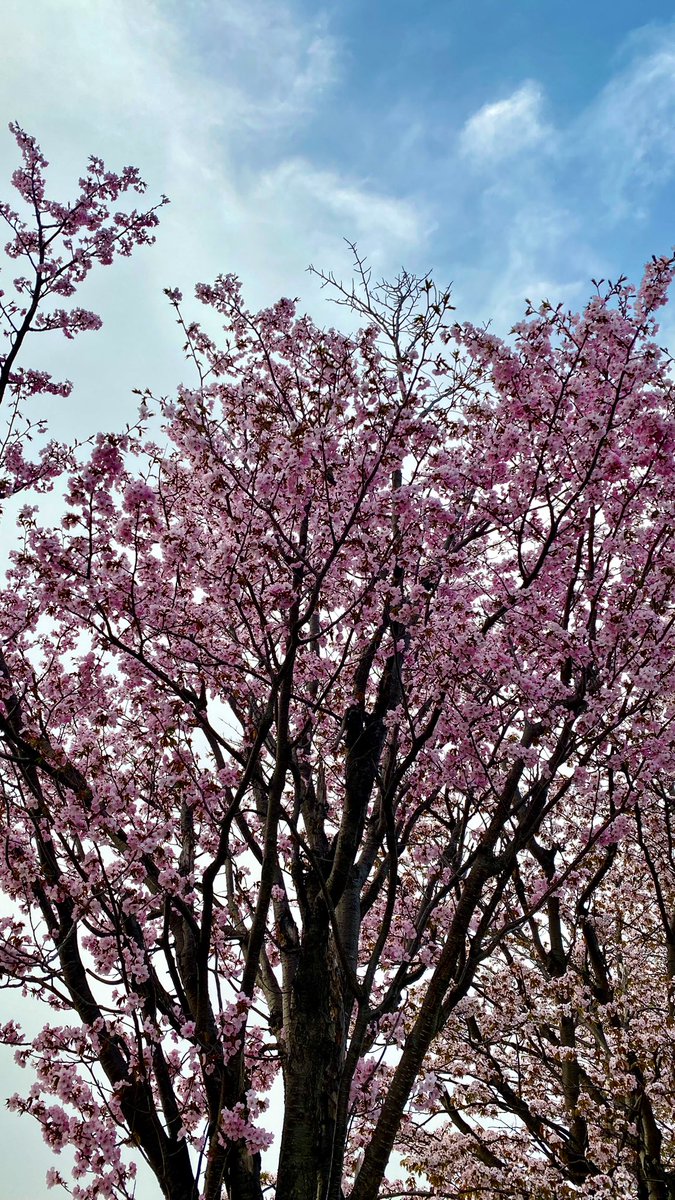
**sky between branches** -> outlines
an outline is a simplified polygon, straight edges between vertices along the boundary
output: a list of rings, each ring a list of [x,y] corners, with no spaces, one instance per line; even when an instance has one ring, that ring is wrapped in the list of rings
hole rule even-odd
[[[180,379],[190,380],[163,287],[179,286],[188,294],[193,283],[232,270],[244,279],[246,301],[254,306],[296,294],[318,320],[339,322],[345,315],[330,308],[305,270],[310,261],[348,279],[351,260],[341,238],[356,241],[378,275],[391,275],[402,265],[417,271],[432,269],[440,284],[453,280],[459,316],[492,323],[501,334],[521,315],[525,297],[582,305],[593,277],[638,276],[645,258],[669,251],[675,239],[675,4],[650,0],[569,0],[562,6],[536,0],[279,0],[3,0],[0,22],[0,113],[37,136],[51,165],[52,195],[67,200],[90,152],[115,169],[132,162],[149,182],[149,198],[169,195],[155,248],[94,277],[77,301],[101,312],[105,329],[74,344],[44,339],[30,360],[77,384],[70,401],[44,404],[55,436],[70,438],[121,425],[135,414],[134,386],[172,393]],[[38,1128],[0,1109],[4,1200],[42,1200],[50,1157],[42,1148]],[[14,140],[0,127],[0,185],[4,199],[16,160]],[[0,1061],[0,1099],[28,1082],[5,1051]],[[662,339],[675,345],[675,318],[666,316]]]

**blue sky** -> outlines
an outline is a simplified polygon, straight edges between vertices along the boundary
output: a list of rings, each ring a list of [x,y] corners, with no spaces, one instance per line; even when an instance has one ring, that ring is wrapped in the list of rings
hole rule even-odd
[[[48,406],[54,434],[66,438],[120,425],[135,412],[134,386],[169,392],[188,374],[163,286],[182,287],[232,269],[241,275],[250,304],[266,304],[280,295],[298,295],[320,321],[341,321],[304,269],[312,262],[348,278],[351,263],[342,238],[355,240],[378,274],[391,275],[402,265],[453,282],[459,317],[490,321],[503,334],[522,313],[524,296],[582,305],[593,277],[637,276],[650,254],[668,252],[675,241],[675,4],[632,0],[568,0],[562,5],[529,0],[337,0],[323,4],[282,0],[3,0],[0,63],[0,112],[37,136],[52,164],[55,197],[64,199],[89,153],[101,154],[111,166],[136,163],[149,181],[151,195],[170,195],[156,247],[94,278],[83,297],[104,317],[104,330],[75,344],[43,341],[33,362],[71,377],[77,386],[71,400]],[[41,1200],[48,1156],[41,1148],[38,1130],[0,1110],[0,1145],[16,1148],[3,1161],[3,1200]],[[12,138],[0,128],[0,182],[17,164]],[[26,1080],[13,1074],[10,1055],[0,1053],[0,1092],[6,1094]],[[666,316],[663,338],[675,347],[675,319]],[[9,538],[7,512],[1,542]]]

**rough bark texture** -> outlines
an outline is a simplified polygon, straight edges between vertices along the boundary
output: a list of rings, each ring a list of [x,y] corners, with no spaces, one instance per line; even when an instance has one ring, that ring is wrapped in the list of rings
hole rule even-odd
[[[284,1117],[277,1185],[277,1200],[316,1200],[326,1194],[332,1158],[338,1093],[345,1041],[343,991],[325,907],[318,903],[303,936],[289,1003],[289,1019],[284,1034]]]

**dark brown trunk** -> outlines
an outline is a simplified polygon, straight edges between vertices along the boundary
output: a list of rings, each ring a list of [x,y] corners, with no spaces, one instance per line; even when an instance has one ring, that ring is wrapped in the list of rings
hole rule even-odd
[[[233,1148],[229,1156],[225,1174],[227,1196],[232,1200],[262,1200],[262,1188],[260,1174],[260,1154],[252,1155],[243,1145],[238,1143]]]
[[[344,1054],[345,1022],[342,979],[323,904],[317,906],[306,925],[291,989],[288,1021],[285,1030],[284,1079],[285,1107],[276,1194],[276,1200],[323,1200],[326,1194],[332,1157],[339,1082]]]

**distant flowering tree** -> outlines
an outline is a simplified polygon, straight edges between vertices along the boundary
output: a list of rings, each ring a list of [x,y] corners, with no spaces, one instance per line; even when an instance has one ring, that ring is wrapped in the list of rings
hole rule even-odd
[[[45,530],[29,507],[0,605],[3,662],[0,873],[7,898],[0,948],[2,982],[44,999],[58,1015],[32,1040],[11,1020],[1,1033],[38,1082],[11,1106],[34,1115],[53,1149],[75,1148],[75,1198],[134,1195],[134,1146],[151,1167],[166,1200],[335,1200],[403,1196],[673,1196],[672,1097],[673,858],[672,845],[675,406],[668,359],[656,344],[655,312],[665,301],[674,260],[654,259],[637,294],[623,281],[601,288],[581,314],[531,307],[508,345],[485,330],[450,323],[450,295],[409,274],[376,288],[359,259],[353,291],[326,280],[364,322],[353,337],[318,328],[287,300],[253,315],[231,275],[196,291],[225,327],[220,345],[183,314],[180,292],[169,290],[196,379],[171,402],[144,396],[134,430],[103,435],[71,466],[61,527]],[[108,261],[118,179],[82,226],[86,261]],[[124,250],[148,238],[155,212],[122,220]],[[29,327],[40,327],[43,270],[35,270]],[[69,218],[35,193],[35,223]],[[70,333],[93,322],[70,314],[43,318]],[[25,384],[13,357],[6,376],[16,396]],[[42,159],[28,138],[21,144],[41,179]],[[32,224],[21,235],[34,257]]]
[[[508,1195],[566,1200],[581,1196],[670,1200],[675,1194],[675,1055],[674,1051],[675,877],[672,798],[659,781],[635,802],[631,817],[621,817],[599,839],[571,887],[549,893],[539,912],[511,929],[492,959],[478,971],[471,994],[458,1006],[428,1059],[427,1070],[435,1088],[431,1106],[425,1094],[423,1110],[446,1118],[431,1135],[408,1118],[406,1163],[433,1183],[436,1194],[457,1195],[472,1187],[477,1195]],[[538,858],[543,874],[553,878],[556,853]],[[528,904],[521,881],[517,881],[515,908]]]

